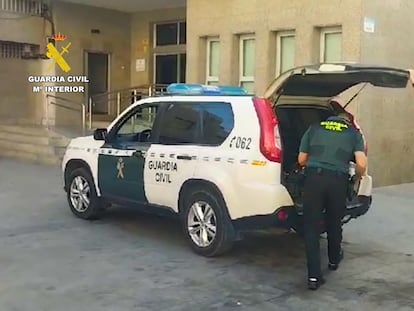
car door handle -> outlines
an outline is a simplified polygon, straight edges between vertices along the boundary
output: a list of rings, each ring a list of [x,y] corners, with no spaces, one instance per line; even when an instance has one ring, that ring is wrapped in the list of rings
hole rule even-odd
[[[192,160],[192,157],[187,155],[179,155],[178,154],[177,159],[184,160]]]
[[[137,150],[133,152],[132,156],[137,157],[143,157],[143,154],[141,150]]]

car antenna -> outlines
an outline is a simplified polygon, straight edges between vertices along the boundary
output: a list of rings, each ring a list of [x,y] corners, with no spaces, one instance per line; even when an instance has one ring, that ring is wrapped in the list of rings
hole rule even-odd
[[[352,98],[347,102],[343,108],[345,109],[360,93],[367,85],[368,83],[366,82],[357,93],[352,96],[354,97],[350,97]]]

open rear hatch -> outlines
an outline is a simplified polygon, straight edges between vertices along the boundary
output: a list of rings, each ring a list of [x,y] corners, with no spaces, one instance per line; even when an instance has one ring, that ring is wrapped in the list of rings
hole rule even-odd
[[[361,84],[389,88],[406,88],[410,79],[410,71],[393,68],[355,64],[323,64],[295,68],[283,74],[273,82],[265,92],[265,97],[272,102],[279,122],[279,129],[281,141],[283,148],[282,181],[289,190],[299,210],[301,206],[301,177],[295,171],[296,161],[301,137],[309,126],[313,123],[317,123],[339,112],[334,110],[328,104],[331,98],[338,95],[354,86]],[[354,195],[348,202],[348,209],[360,203],[357,195],[360,185],[356,185]],[[369,208],[371,197],[362,199],[369,200],[367,209]],[[351,100],[360,92],[358,91]],[[346,104],[341,109],[345,110]]]
[[[289,149],[284,151],[285,166],[289,169],[297,155],[300,139],[310,125],[321,121],[332,115],[337,114],[347,106],[356,96],[362,88],[352,97],[350,101],[342,106],[335,107],[335,112],[328,104],[330,99],[355,86],[361,84],[365,86],[369,84],[377,87],[396,88],[406,88],[410,78],[410,71],[387,67],[360,65],[362,64],[323,64],[295,68],[283,74],[273,82],[265,92],[265,97],[272,102],[279,120],[282,142]],[[295,111],[284,111],[288,108],[302,109]],[[290,135],[286,135],[290,130]]]
[[[328,98],[338,95],[351,87],[361,83],[368,83],[376,87],[397,88],[405,88],[410,80],[410,71],[401,69],[373,66],[368,66],[357,64],[323,64],[321,65],[305,66],[296,68],[284,73],[278,78],[274,80],[265,93],[265,97],[275,99],[281,96],[299,96]]]

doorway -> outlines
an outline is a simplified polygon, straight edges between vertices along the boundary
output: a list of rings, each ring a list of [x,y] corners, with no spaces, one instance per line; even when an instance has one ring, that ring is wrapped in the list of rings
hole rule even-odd
[[[154,54],[155,61],[154,59],[155,68],[154,83],[157,84],[185,83],[186,77],[186,56],[185,52],[180,54]]]
[[[108,92],[109,88],[109,54],[92,52],[87,52],[86,55],[87,71],[87,75],[89,80],[88,89],[88,99],[92,96],[102,93]],[[102,98],[94,102],[93,114],[108,114],[108,102]]]

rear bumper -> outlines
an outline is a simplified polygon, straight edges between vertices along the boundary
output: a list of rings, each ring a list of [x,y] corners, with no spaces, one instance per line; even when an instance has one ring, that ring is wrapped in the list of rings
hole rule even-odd
[[[267,229],[276,228],[274,227],[280,228],[291,229],[291,219],[293,219],[296,213],[294,207],[288,206],[290,207],[281,207],[275,212],[271,214],[265,215],[258,215],[245,217],[233,220],[233,225],[236,231],[250,231]]]
[[[344,215],[342,219],[342,224],[345,224],[352,220],[357,218],[367,213],[371,206],[372,200],[372,196],[357,196],[353,202],[350,202],[345,210]],[[290,223],[292,226],[291,228],[300,233],[303,231],[303,213],[294,213],[296,214],[291,214]],[[325,218],[322,218],[320,223],[321,233],[326,232]]]
[[[289,206],[287,207],[282,207],[278,209],[273,214],[252,216],[241,218],[233,221],[233,224],[236,230],[241,231],[247,231],[268,229],[275,228],[293,229],[298,232],[302,232],[303,226],[303,213],[296,208]],[[372,196],[358,196],[353,203],[352,201],[346,209],[342,221],[343,224],[347,224],[350,220],[355,219],[367,213],[371,206],[372,200]],[[325,232],[325,222],[323,218],[321,221],[321,232]]]

